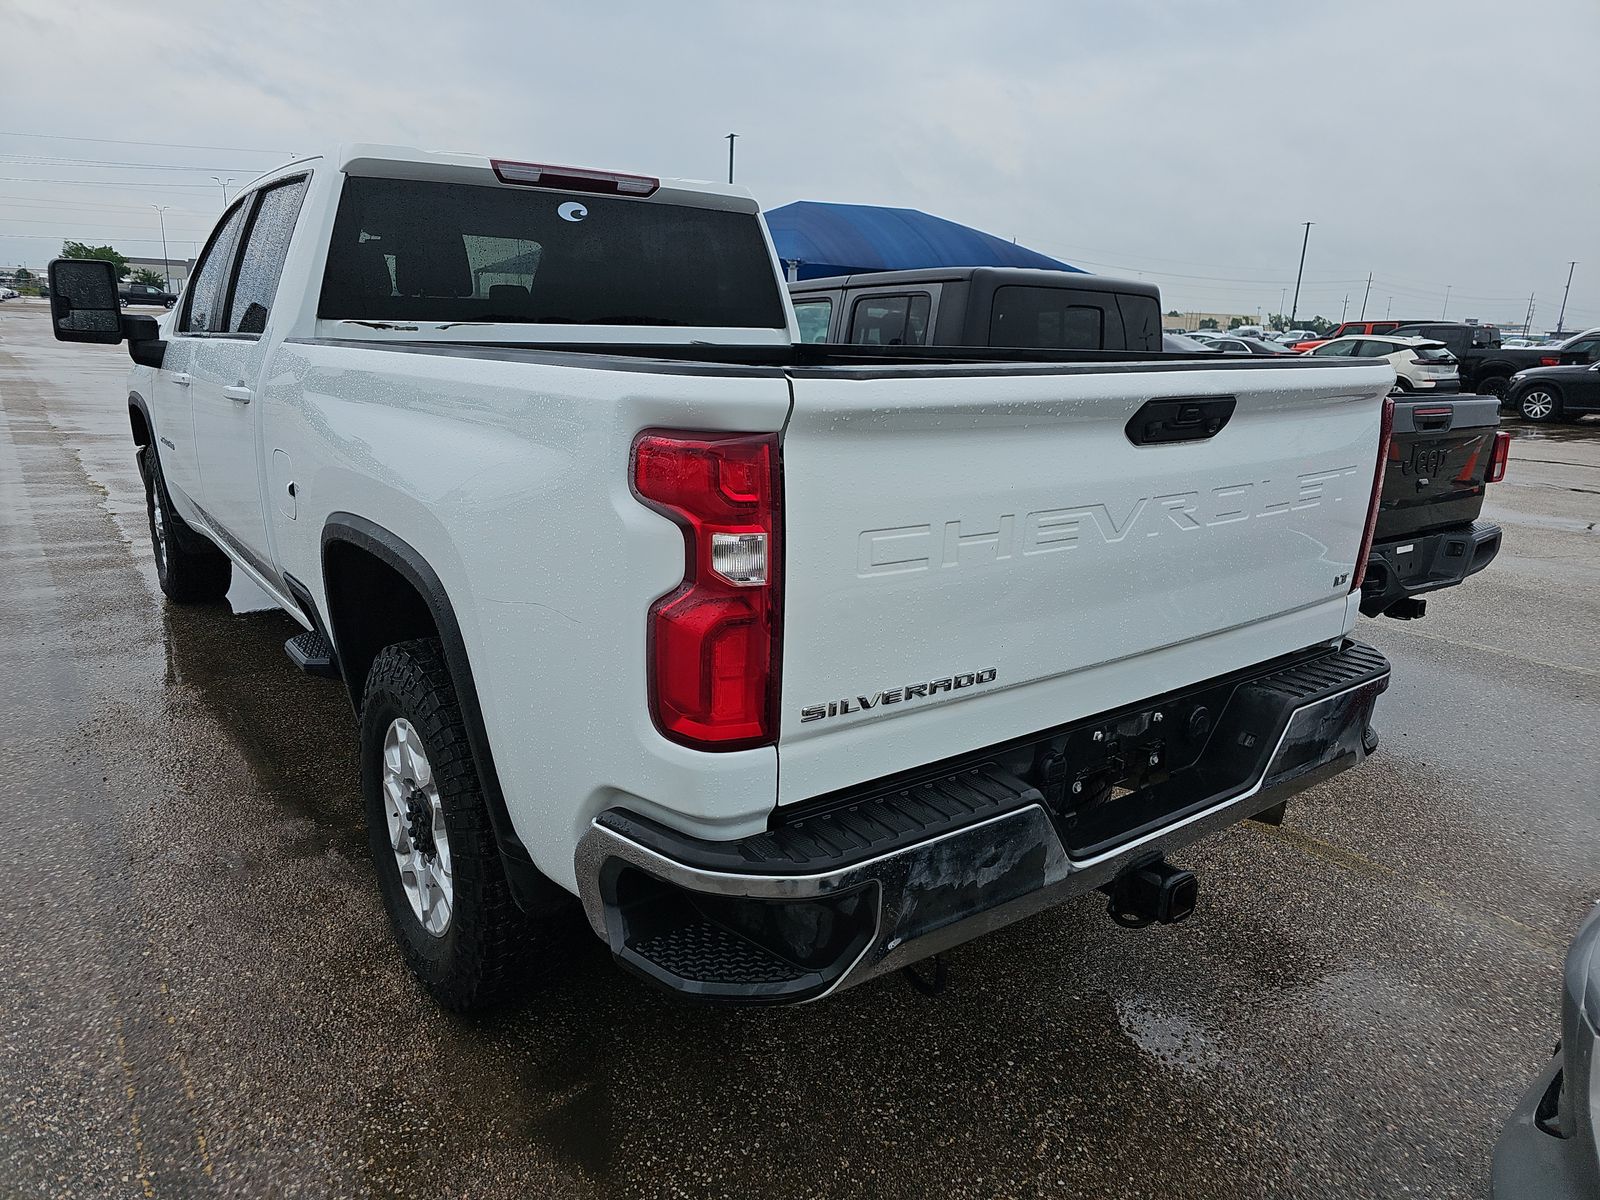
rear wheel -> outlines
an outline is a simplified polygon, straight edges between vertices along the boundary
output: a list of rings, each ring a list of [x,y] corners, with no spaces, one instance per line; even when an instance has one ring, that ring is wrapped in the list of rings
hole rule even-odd
[[[173,507],[154,445],[139,448],[137,457],[146,490],[147,514],[160,587],[167,597],[177,603],[197,603],[214,602],[224,598],[231,583],[232,563],[223,553],[184,522]]]
[[[1474,392],[1479,395],[1492,396],[1503,401],[1509,386],[1509,378],[1502,375],[1490,375],[1478,381]]]
[[[1562,407],[1560,394],[1550,385],[1536,384],[1523,391],[1518,398],[1518,411],[1523,418],[1531,422],[1548,422],[1558,420],[1562,417]]]
[[[384,905],[409,966],[428,990],[443,1006],[460,1012],[482,1008],[506,996],[525,976],[538,931],[515,904],[506,878],[458,702],[438,640],[422,639],[388,646],[379,653],[369,672],[361,712],[360,746],[369,845]]]

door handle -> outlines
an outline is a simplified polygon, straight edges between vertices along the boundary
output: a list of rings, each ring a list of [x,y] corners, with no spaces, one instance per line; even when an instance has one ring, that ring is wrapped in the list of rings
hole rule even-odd
[[[247,403],[251,400],[253,393],[249,387],[240,385],[222,387],[222,392],[225,397],[236,402]]]
[[[172,374],[171,381],[175,384],[181,386],[190,386],[192,376],[187,372],[177,372]]]

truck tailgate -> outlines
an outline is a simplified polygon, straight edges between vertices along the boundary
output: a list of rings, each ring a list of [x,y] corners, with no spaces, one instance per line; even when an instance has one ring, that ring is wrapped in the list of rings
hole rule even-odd
[[[1384,399],[1394,378],[1387,364],[1295,362],[1219,368],[1194,363],[793,371],[794,406],[784,439],[785,607],[781,692],[780,803],[802,800],[1139,700],[1344,635],[1356,613],[1349,586],[1367,515]],[[1125,428],[1148,401],[1231,397],[1237,403],[1222,430],[1202,440],[1136,445]]]
[[[1493,397],[1464,396],[1457,397],[1397,399],[1392,440],[1382,496],[1376,538],[1379,543],[1415,536],[1438,529],[1468,524],[1480,514],[1484,498],[1485,481],[1499,420],[1498,401]]]

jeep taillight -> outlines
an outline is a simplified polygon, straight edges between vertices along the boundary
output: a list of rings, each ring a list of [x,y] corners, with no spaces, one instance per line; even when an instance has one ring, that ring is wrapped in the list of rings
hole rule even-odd
[[[1558,366],[1561,360],[1559,355],[1544,355],[1540,357],[1539,365],[1543,367]]]
[[[662,734],[683,744],[706,750],[733,750],[773,743],[777,734],[777,687],[781,640],[781,495],[779,446],[776,434],[730,434],[649,430],[634,440],[631,483],[639,499],[681,526],[686,546],[683,582],[652,605],[648,615],[648,671],[653,717]]]
[[[1494,436],[1494,440],[1485,480],[1486,483],[1496,483],[1504,479],[1506,473],[1512,437],[1511,433],[1506,431],[1497,431]]]
[[[1363,584],[1375,534],[1387,462],[1391,445],[1395,408],[1394,399],[1386,397],[1383,402],[1379,444],[1365,527],[1352,577],[1351,592],[1359,591]]]

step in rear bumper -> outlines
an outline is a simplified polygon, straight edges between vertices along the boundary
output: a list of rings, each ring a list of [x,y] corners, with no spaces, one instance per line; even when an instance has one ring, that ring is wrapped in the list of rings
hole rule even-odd
[[[618,809],[597,816],[576,850],[577,877],[588,920],[623,964],[673,990],[714,1000],[754,1004],[808,1001],[905,966],[1107,883],[1136,863],[1171,852],[1265,810],[1362,760],[1373,707],[1389,681],[1388,663],[1372,648],[1348,641],[1340,648],[1164,697],[1139,712],[1122,712],[1046,733],[1070,760],[1076,735],[1092,727],[1132,729],[1158,709],[1180,712],[1186,697],[1226,695],[1226,706],[1190,765],[1162,781],[1159,803],[1171,819],[1137,820],[1110,838],[1075,832],[1056,794],[1048,797],[1016,770],[1016,746],[988,761],[976,755],[946,773],[893,781],[879,791],[738,842],[709,844]],[[1254,739],[1238,732],[1242,722],[1268,733],[1241,773],[1227,774]],[[1109,805],[1138,805],[1142,790]],[[1203,783],[1221,780],[1228,786],[1204,795]]]

